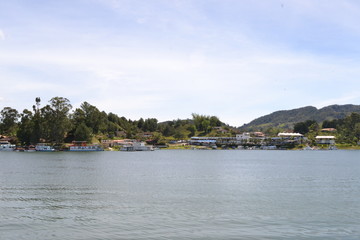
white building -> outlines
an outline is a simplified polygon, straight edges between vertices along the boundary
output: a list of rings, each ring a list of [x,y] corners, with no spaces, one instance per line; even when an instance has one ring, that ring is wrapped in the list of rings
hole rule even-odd
[[[245,132],[241,134],[236,134],[236,140],[239,141],[246,141],[250,139],[251,139],[250,133],[246,132]]]
[[[335,136],[316,136],[316,143],[319,144],[325,144],[334,145],[335,143]]]

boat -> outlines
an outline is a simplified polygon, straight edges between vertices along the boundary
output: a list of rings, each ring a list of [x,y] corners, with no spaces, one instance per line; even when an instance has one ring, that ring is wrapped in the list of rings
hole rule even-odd
[[[17,146],[15,150],[17,152],[24,152],[25,150],[25,148],[21,146]]]
[[[26,146],[24,151],[27,152],[35,152],[36,150],[35,146],[31,145],[30,144],[27,148]]]
[[[16,145],[9,143],[11,142],[5,141],[0,141],[0,151],[14,151],[16,149]]]
[[[86,151],[104,151],[104,150],[100,145],[94,144],[87,144],[87,142],[85,141],[73,141],[71,146],[69,147],[69,151],[83,152]]]
[[[39,143],[35,146],[35,150],[37,151],[44,152],[51,152],[55,151],[55,149],[49,145],[45,143]]]
[[[125,145],[119,150],[124,151],[154,151],[154,150],[153,146],[144,145],[146,144],[143,142],[132,142],[132,143]]]

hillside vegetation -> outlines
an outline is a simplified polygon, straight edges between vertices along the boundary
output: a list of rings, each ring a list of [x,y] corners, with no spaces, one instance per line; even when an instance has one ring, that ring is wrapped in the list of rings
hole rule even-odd
[[[43,105],[40,98],[36,98],[31,110],[25,108],[22,112],[10,107],[4,107],[0,112],[0,138],[5,136],[20,145],[28,145],[43,142],[51,143],[55,145],[65,143],[69,143],[75,140],[92,142],[107,139],[119,139],[128,138],[151,141],[152,144],[164,144],[166,141],[187,139],[193,136],[230,136],[234,135],[231,128],[220,121],[218,117],[214,116],[210,116],[193,113],[192,119],[180,120],[181,119],[159,123],[156,118],[151,118],[135,120],[131,120],[113,113],[107,113],[86,102],[82,103],[79,108],[74,109],[67,98],[59,97],[54,97]]]
[[[354,105],[349,104],[345,105],[333,105],[318,109],[316,107],[310,106],[289,110],[277,111],[267,115],[260,117],[239,128],[243,131],[265,131],[271,128],[276,128],[286,130],[293,129],[294,125],[299,122],[303,122],[309,120],[313,120],[320,123],[326,120],[340,119],[344,118],[352,113],[360,113],[360,105]]]
[[[131,138],[146,141],[152,144],[163,145],[169,141],[188,139],[194,136],[205,137],[235,137],[239,130],[224,123],[216,116],[210,116],[193,113],[192,118],[183,120],[179,119],[159,123],[156,118],[151,118],[135,120],[131,120],[113,113],[107,113],[86,102],[82,103],[79,108],[73,109],[68,98],[54,97],[43,105],[40,98],[36,98],[31,110],[25,109],[21,112],[10,107],[4,107],[0,112],[0,138],[9,137],[15,143],[21,145],[27,145],[45,142],[57,145],[78,141],[98,142],[105,139],[116,139]],[[316,135],[322,134],[322,128],[331,128],[337,130],[330,134],[335,134],[338,142],[354,145],[360,141],[360,105],[333,105],[319,109],[310,106],[286,111],[278,111],[259,118],[240,128],[241,132],[247,131],[251,132],[262,131],[268,136],[276,136],[281,131],[287,130],[301,133],[314,141]]]

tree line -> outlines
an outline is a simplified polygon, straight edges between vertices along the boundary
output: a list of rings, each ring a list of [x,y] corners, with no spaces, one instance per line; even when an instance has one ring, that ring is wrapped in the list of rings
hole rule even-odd
[[[180,120],[180,119],[159,123],[156,118],[151,118],[135,120],[128,119],[123,116],[119,116],[113,112],[108,113],[101,111],[95,106],[85,101],[81,104],[79,108],[74,109],[68,99],[63,97],[53,97],[46,104],[42,104],[41,98],[37,97],[31,110],[25,108],[22,112],[10,107],[4,107],[0,113],[0,135],[12,137],[17,144],[28,145],[44,142],[56,144],[69,143],[75,140],[92,142],[98,140],[117,137],[122,138],[135,138],[141,140],[146,140],[141,133],[151,132],[151,139],[153,144],[164,144],[166,139],[185,139],[195,136],[223,136],[230,137],[235,135],[236,130],[220,121],[218,117],[204,115],[193,113],[191,119]],[[337,132],[331,134],[336,135],[338,143],[357,144],[360,140],[360,113],[352,113],[346,117],[339,119],[326,120],[321,123],[314,120],[310,120],[299,122],[294,125],[293,132],[298,132],[304,134],[310,139],[315,139],[315,135],[321,135],[321,128],[334,128]],[[264,130],[267,135],[274,136],[282,130],[274,127],[270,127]],[[214,130],[217,126],[227,130],[227,133],[220,133]]]
[[[37,97],[31,110],[25,108],[22,112],[10,107],[4,107],[0,113],[0,134],[13,137],[18,144],[29,145],[44,142],[59,144],[70,142],[75,140],[92,142],[94,137],[98,140],[120,136],[124,138],[139,138],[139,133],[150,132],[153,134],[152,140],[156,143],[163,142],[165,137],[171,137],[175,139],[182,139],[201,134],[207,134],[211,132],[214,127],[226,125],[215,116],[209,116],[197,114],[192,114],[192,119],[180,120],[180,119],[161,123],[155,118],[151,118],[135,120],[128,119],[113,113],[108,113],[101,111],[95,106],[85,101],[81,104],[79,108],[74,109],[68,99],[63,97],[53,97],[43,106],[40,97]]]

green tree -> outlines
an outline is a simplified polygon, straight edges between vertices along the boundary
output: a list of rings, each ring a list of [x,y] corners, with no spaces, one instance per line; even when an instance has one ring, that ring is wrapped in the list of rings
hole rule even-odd
[[[313,125],[316,126],[318,126],[317,122],[313,120],[306,120],[308,121],[296,123],[294,126],[294,127],[293,131],[299,133],[303,134],[307,134],[310,130],[309,127]]]
[[[153,135],[153,140],[155,144],[164,145],[165,145],[165,139],[161,133],[157,132],[156,131]]]
[[[355,143],[357,140],[357,131],[356,127],[359,122],[360,124],[360,114],[358,113],[353,113],[341,120],[341,124],[338,124],[339,136],[342,141],[346,143],[355,144]]]
[[[222,125],[222,123],[219,119],[219,118],[215,116],[211,116],[210,119],[210,126],[213,127],[218,127]]]
[[[20,115],[19,115],[17,110],[10,107],[4,107],[2,111],[0,113],[0,130],[2,134],[14,136],[16,135],[17,125],[18,119]]]
[[[144,123],[145,123],[143,118],[140,118],[138,122],[137,123],[137,127],[140,129],[142,129],[144,125]]]
[[[33,112],[34,112],[33,116],[32,121],[31,120],[33,127],[30,142],[33,144],[35,144],[39,142],[41,137],[42,137],[42,130],[43,132],[42,126],[43,118],[41,114],[40,107],[41,100],[38,96],[35,100],[36,107],[34,104],[33,107]]]
[[[71,120],[72,120],[75,127],[75,128],[82,123],[86,123],[86,119],[85,112],[80,108],[76,108],[72,114],[71,115]]]
[[[205,131],[203,132],[208,133],[210,132],[212,127],[221,126],[222,124],[218,117],[214,116],[209,116],[193,113],[192,115],[194,124],[197,130],[200,131]]]
[[[17,136],[21,144],[30,145],[32,142],[32,138],[34,130],[34,125],[32,112],[26,109],[20,114],[21,116],[21,120],[19,124],[19,127],[17,132]]]
[[[196,127],[193,125],[189,125],[187,128],[187,129],[190,133],[189,132],[188,137],[192,137],[195,136],[196,132]]]
[[[340,122],[338,119],[333,119],[335,120],[325,120],[322,124],[322,128],[337,128],[337,127]]]
[[[91,129],[87,127],[85,123],[83,122],[78,125],[74,133],[74,139],[77,141],[86,141],[91,142],[92,133]]]
[[[42,132],[42,136],[48,141],[56,143],[62,143],[66,135],[71,128],[72,127],[71,122],[69,118],[69,111],[71,110],[72,106],[67,98],[59,97],[54,97],[49,101],[50,105],[47,105],[41,109],[43,120],[43,125],[44,127]]]
[[[186,128],[183,126],[179,127],[178,127],[175,132],[174,137],[175,139],[180,140],[185,139],[188,134]]]
[[[207,133],[211,131],[210,122],[210,120],[206,119],[204,119],[201,123],[201,128],[203,131]]]
[[[108,121],[109,121],[118,125],[120,124],[120,118],[118,117],[119,116],[113,113],[111,111],[108,115]]]
[[[107,134],[108,133],[109,125],[108,117],[106,112],[104,111],[103,110],[100,114],[100,117],[99,132],[103,134]]]
[[[207,116],[194,113],[192,113],[193,121],[195,126],[198,131],[204,131],[202,123],[207,117]]]
[[[175,134],[175,128],[171,126],[168,124],[167,123],[162,132],[163,135],[167,137],[171,136]]]
[[[119,127],[116,123],[109,121],[108,120],[107,126],[107,130],[106,130],[108,135],[112,138],[114,136],[115,136],[116,131],[120,130],[119,129]]]
[[[354,129],[354,135],[357,139],[357,141],[360,141],[360,123],[356,123]]]
[[[102,126],[104,120],[104,116],[102,114],[99,110],[99,109],[92,105],[87,102],[83,102],[80,107],[84,114],[86,126],[92,129],[93,133],[95,134],[99,133]]]
[[[145,120],[144,123],[142,130],[144,131],[148,131],[153,132],[157,130],[158,126],[158,120],[155,118],[149,118]]]

